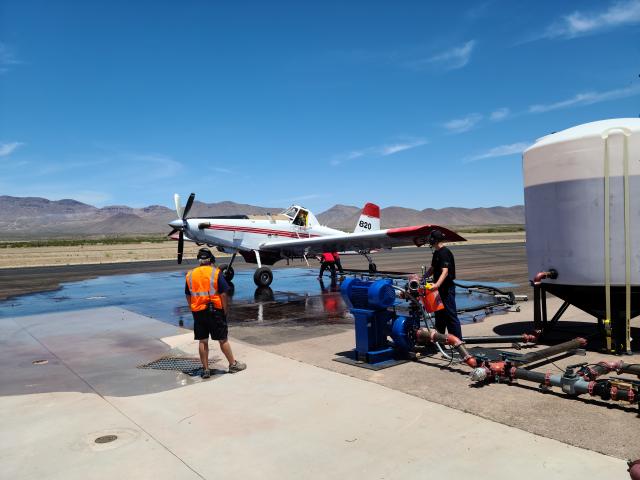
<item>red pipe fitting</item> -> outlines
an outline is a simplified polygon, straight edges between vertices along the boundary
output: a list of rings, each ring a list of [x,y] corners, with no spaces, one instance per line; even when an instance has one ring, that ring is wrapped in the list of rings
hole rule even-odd
[[[451,346],[456,347],[460,346],[463,342],[457,337],[451,334],[448,334],[446,338],[446,343]]]
[[[538,339],[542,332],[541,330],[536,330],[531,334],[526,334],[526,333],[522,335],[522,339],[523,343],[537,343]]]
[[[501,377],[504,376],[504,372],[505,362],[503,361],[495,361],[489,363],[489,367],[491,371],[492,375]]]
[[[602,361],[598,362],[598,365],[600,365],[608,369],[608,373],[612,371],[618,371],[622,368],[623,362],[620,360],[616,361]]]
[[[472,368],[476,368],[477,366],[477,359],[471,355],[468,356],[463,359],[463,360],[468,366]]]
[[[544,271],[537,273],[534,277],[532,281],[533,284],[536,285],[540,284],[542,280],[548,278],[552,279],[556,279],[558,277],[558,273],[555,269],[551,269],[548,271]]]

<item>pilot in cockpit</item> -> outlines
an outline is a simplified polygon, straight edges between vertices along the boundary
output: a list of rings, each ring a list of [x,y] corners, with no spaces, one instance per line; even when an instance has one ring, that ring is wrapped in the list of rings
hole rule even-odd
[[[293,222],[293,224],[304,227],[308,226],[307,225],[307,213],[304,209],[300,209],[296,217]]]

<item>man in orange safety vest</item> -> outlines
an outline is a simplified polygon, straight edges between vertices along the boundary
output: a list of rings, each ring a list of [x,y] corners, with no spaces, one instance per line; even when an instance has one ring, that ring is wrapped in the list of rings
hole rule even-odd
[[[228,339],[227,308],[227,293],[229,286],[224,277],[215,265],[215,258],[209,249],[201,248],[196,255],[200,265],[186,273],[185,295],[194,319],[194,338],[199,341],[199,354],[203,367],[202,378],[210,378],[210,371],[208,363],[209,353],[208,339],[217,340],[223,353],[229,362],[229,373],[235,373],[245,369],[246,365],[235,360]]]

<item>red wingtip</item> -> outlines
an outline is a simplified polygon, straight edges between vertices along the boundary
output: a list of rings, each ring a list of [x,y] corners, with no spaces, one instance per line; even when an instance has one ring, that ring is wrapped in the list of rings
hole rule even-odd
[[[371,203],[367,203],[364,207],[362,213],[363,214],[370,217],[376,218],[380,218],[380,209],[378,205]]]

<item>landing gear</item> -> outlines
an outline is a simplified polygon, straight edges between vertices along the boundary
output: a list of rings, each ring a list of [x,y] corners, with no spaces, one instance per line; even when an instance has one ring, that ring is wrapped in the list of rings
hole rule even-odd
[[[267,267],[260,267],[255,271],[254,276],[254,283],[259,287],[268,287],[272,283],[273,277],[272,271]]]
[[[234,270],[231,266],[224,264],[223,263],[220,267],[221,272],[227,281],[231,281],[234,277]]]
[[[369,253],[370,252],[361,252],[362,255],[368,260],[369,264],[368,269],[370,274],[375,274],[377,271],[377,267],[375,263],[373,263],[373,259]]]
[[[232,266],[236,256],[236,253],[234,253],[229,264],[223,264],[219,267],[224,277],[227,281],[231,281],[234,277],[234,270]]]

